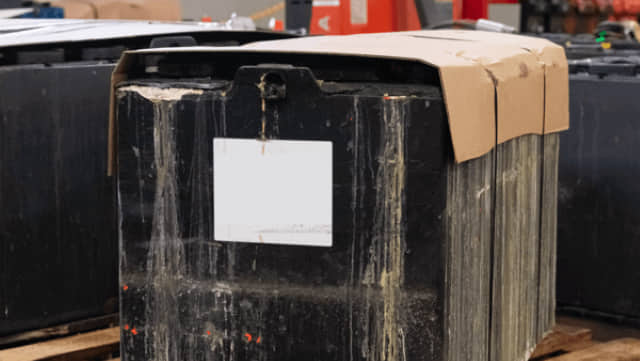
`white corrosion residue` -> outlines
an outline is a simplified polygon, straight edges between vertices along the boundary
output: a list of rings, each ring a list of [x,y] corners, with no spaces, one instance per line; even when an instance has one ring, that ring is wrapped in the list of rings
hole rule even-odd
[[[476,192],[476,199],[480,199],[482,195],[486,193],[486,192],[490,190],[490,188],[491,188],[489,184],[487,184]]]
[[[199,95],[203,94],[203,90],[190,88],[176,88],[172,87],[166,88],[162,88],[155,86],[147,86],[129,85],[118,89],[121,94],[125,92],[134,92],[155,103],[165,101],[179,101],[183,96],[192,94],[195,95]]]
[[[395,361],[403,359],[404,351],[401,327],[402,292],[401,288],[404,282],[404,268],[405,232],[403,224],[404,214],[405,168],[406,160],[404,139],[405,131],[403,101],[399,99],[385,103],[383,124],[384,128],[381,151],[379,158],[381,163],[377,175],[376,188],[380,190],[376,202],[376,233],[380,236],[378,242],[384,242],[381,246],[382,253],[376,261],[381,266],[379,283],[382,291],[383,305],[382,331],[379,337],[380,347],[377,359],[383,361]]]

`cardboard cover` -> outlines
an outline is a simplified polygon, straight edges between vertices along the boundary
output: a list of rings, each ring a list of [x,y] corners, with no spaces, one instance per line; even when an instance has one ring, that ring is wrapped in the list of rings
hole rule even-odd
[[[563,48],[543,39],[514,35],[476,31],[447,30],[312,37],[251,43],[241,47],[228,47],[222,48],[204,47],[139,50],[125,53],[114,73],[112,84],[112,103],[116,84],[125,79],[131,59],[136,54],[165,52],[265,52],[345,55],[417,61],[438,68],[447,112],[456,162],[461,162],[482,156],[498,144],[525,134],[543,134],[566,130],[569,126],[568,97],[568,67]],[[114,121],[112,109],[110,131],[113,138]],[[110,153],[112,157],[115,151],[112,146]]]
[[[569,119],[568,96],[569,92],[568,69],[567,61],[562,47],[540,38],[522,36],[510,34],[479,32],[474,32],[455,30],[449,30],[447,31],[437,31],[444,36],[450,36],[454,37],[458,34],[463,34],[468,39],[478,41],[491,41],[495,39],[505,43],[518,46],[536,56],[538,60],[544,67],[545,85],[545,112],[544,129],[545,133],[552,133],[569,129]]]
[[[55,0],[51,2],[53,6],[62,7],[64,10],[66,18],[85,19],[120,19],[143,20],[154,20],[177,21],[181,20],[181,8],[179,0]]]

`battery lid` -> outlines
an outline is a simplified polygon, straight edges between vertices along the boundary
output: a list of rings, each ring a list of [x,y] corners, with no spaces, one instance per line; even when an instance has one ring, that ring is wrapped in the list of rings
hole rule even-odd
[[[461,162],[482,156],[492,150],[496,145],[526,134],[545,134],[566,130],[569,126],[568,98],[569,94],[567,59],[562,47],[544,39],[523,36],[476,31],[449,30],[311,37],[251,43],[241,47],[227,47],[223,48],[203,47],[152,49],[125,53],[112,79],[112,100],[115,84],[127,78],[127,71],[136,55],[154,53],[176,53],[227,52],[239,53],[238,62],[242,61],[241,53],[278,53],[293,57],[297,54],[315,54],[393,59],[415,61],[438,69],[447,113],[452,144],[456,161]],[[113,131],[113,111],[110,126]]]

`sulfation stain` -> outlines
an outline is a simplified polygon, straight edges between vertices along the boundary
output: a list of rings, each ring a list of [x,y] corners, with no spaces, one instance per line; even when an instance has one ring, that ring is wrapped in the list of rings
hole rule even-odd
[[[172,102],[181,100],[184,95],[199,95],[203,94],[203,91],[199,89],[187,88],[166,88],[132,85],[128,86],[120,87],[118,90],[119,94],[127,94],[127,92],[137,93],[146,99],[154,103],[165,102]]]
[[[131,333],[135,335],[142,334],[145,341],[145,352],[152,360],[165,361],[180,359],[182,354],[178,342],[178,337],[172,333],[180,328],[180,320],[178,316],[178,296],[174,291],[182,280],[185,273],[185,251],[179,227],[177,169],[177,156],[175,134],[175,104],[186,95],[201,95],[204,91],[197,89],[175,88],[165,88],[132,85],[119,88],[119,95],[135,93],[150,101],[153,105],[154,120],[153,127],[153,169],[155,169],[155,192],[153,205],[151,237],[146,261],[147,267],[146,284],[149,292],[145,298],[145,326],[138,329],[131,329]],[[125,284],[122,290],[128,289]]]
[[[378,172],[377,179],[379,192],[377,202],[376,226],[380,240],[384,242],[382,256],[380,282],[384,306],[383,330],[382,334],[380,360],[389,361],[402,360],[402,348],[400,343],[402,298],[401,287],[404,281],[404,264],[405,236],[404,221],[405,159],[405,131],[403,101],[399,100],[384,102],[384,114],[381,153],[379,159],[381,163]]]
[[[179,358],[179,353],[170,334],[169,326],[176,329],[180,321],[177,316],[177,299],[171,290],[175,288],[170,286],[184,274],[184,249],[179,231],[178,218],[178,187],[176,177],[177,170],[174,134],[172,130],[174,118],[174,101],[154,103],[154,161],[156,172],[156,185],[150,246],[147,258],[148,282],[151,288],[150,296],[145,302],[155,302],[154,307],[148,306],[145,310],[155,310],[146,314],[147,322],[147,329],[154,333],[153,338],[153,359],[159,361],[167,361]]]
[[[145,323],[144,327],[130,329],[133,335],[143,335],[146,353],[152,360],[165,361],[180,359],[181,351],[174,333],[180,326],[180,320],[178,316],[178,295],[173,292],[185,273],[185,260],[184,247],[180,233],[178,209],[177,158],[175,134],[175,104],[184,96],[190,94],[202,94],[201,90],[194,89],[164,88],[137,86],[120,87],[120,94],[135,93],[152,102],[154,115],[153,132],[153,146],[154,150],[153,167],[155,171],[155,193],[153,205],[151,238],[147,255],[147,268],[146,283],[149,292],[145,298]],[[122,290],[128,289],[125,284]]]
[[[260,83],[256,84],[256,86],[260,92],[260,96],[261,122],[261,129],[259,134],[259,139],[264,140],[268,139],[266,137],[266,96],[265,92],[266,86],[266,82],[265,80],[266,74],[263,74]],[[264,146],[263,148],[263,155],[264,153]]]
[[[390,98],[383,103],[384,113],[381,125],[380,151],[377,157],[378,166],[375,176],[376,202],[372,239],[367,263],[363,271],[362,283],[371,287],[380,287],[380,293],[370,291],[367,298],[367,309],[373,308],[375,314],[373,324],[368,320],[361,320],[360,326],[365,332],[365,338],[361,347],[363,358],[379,361],[402,361],[406,351],[403,346],[403,302],[402,287],[404,280],[405,227],[404,222],[406,158],[404,112],[405,98]]]

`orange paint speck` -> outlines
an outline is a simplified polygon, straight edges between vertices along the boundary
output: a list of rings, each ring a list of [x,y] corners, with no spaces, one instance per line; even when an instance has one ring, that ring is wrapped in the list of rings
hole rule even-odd
[[[129,325],[128,324],[124,326],[124,330],[129,330]]]
[[[209,331],[207,331],[207,335],[211,335],[211,332]]]
[[[259,336],[256,341],[256,343],[259,343],[257,344],[261,343],[261,337]]]
[[[385,96],[384,98],[385,100],[389,100],[392,98],[389,96]]]
[[[133,335],[137,335],[138,334],[136,328],[132,328],[131,331],[131,332]]]
[[[248,333],[244,333],[246,334],[244,335],[247,339],[247,342],[251,342],[252,340],[252,335]]]
[[[127,291],[128,290],[128,286],[126,285],[124,285],[123,288],[124,291]]]

